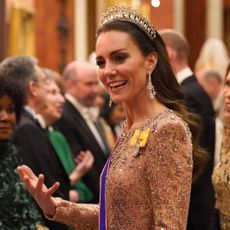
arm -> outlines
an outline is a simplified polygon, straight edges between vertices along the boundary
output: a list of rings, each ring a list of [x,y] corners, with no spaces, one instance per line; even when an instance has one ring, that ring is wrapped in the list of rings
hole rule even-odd
[[[148,151],[148,155],[146,163],[147,168],[146,170],[149,179],[148,182],[150,186],[151,194],[151,198],[153,210],[154,224],[156,230],[169,229],[186,229],[188,211],[192,178],[192,153],[190,136],[181,122],[167,122],[162,125],[150,136],[149,145],[150,151]]]
[[[98,229],[98,223],[99,207],[98,205],[82,204],[77,204],[57,198],[52,197],[53,193],[57,190],[60,185],[58,182],[54,183],[50,188],[47,188],[44,183],[44,175],[40,174],[37,178],[29,167],[22,165],[24,166],[19,166],[17,170],[21,180],[23,181],[26,187],[31,194],[34,198],[39,206],[43,211],[47,218],[51,220],[57,221],[75,227],[80,230],[88,229],[89,230],[94,230]]]
[[[84,229],[91,230],[97,230],[98,228],[99,207],[99,205],[95,204],[77,204],[73,202],[69,202],[59,198],[53,198],[54,203],[56,207],[56,212],[55,214],[51,219],[50,216],[47,216],[49,219],[57,221],[74,227],[79,230],[86,230]]]

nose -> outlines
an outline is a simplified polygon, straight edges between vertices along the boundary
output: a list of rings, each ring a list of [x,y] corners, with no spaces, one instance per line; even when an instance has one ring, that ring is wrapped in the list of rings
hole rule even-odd
[[[8,118],[8,113],[4,110],[0,110],[0,120],[7,120]]]
[[[105,66],[104,73],[106,76],[113,76],[116,72],[115,67],[112,63],[108,62],[107,62]]]
[[[230,98],[230,87],[225,86],[224,91],[224,97],[229,98]]]

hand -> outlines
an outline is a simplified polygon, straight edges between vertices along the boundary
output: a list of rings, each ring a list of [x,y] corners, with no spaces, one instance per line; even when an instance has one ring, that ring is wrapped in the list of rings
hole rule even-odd
[[[78,203],[80,201],[80,197],[79,193],[75,190],[70,190],[69,193],[69,200],[72,202]]]
[[[94,162],[94,157],[91,151],[87,150],[85,151],[81,151],[79,155],[75,158],[75,162],[77,163],[76,169],[81,175],[82,176],[91,169],[92,166]]]
[[[90,170],[94,162],[94,157],[91,152],[92,151],[87,150],[85,151],[81,151],[77,157],[75,159],[75,163],[76,161],[77,165],[73,171],[70,175],[69,178],[71,182],[71,185],[75,184],[86,172]]]
[[[45,184],[44,183],[44,175],[41,174],[37,177],[29,167],[25,165],[22,165],[17,168],[18,173],[20,178],[24,183],[27,189],[34,198],[39,206],[47,216],[54,216],[56,211],[56,207],[52,197],[52,194],[59,188],[60,184],[57,182],[53,184],[50,188],[47,188]]]

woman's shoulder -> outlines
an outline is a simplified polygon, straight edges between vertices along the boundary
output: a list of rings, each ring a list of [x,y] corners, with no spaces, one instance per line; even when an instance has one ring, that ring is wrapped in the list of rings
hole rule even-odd
[[[172,131],[174,130],[181,131],[179,130],[184,131],[188,133],[190,133],[188,125],[177,113],[172,110],[168,109],[164,111],[156,115],[156,116],[149,120],[148,126],[150,127],[152,131],[156,132],[160,130],[165,130]]]
[[[153,121],[155,124],[149,138],[149,145],[150,149],[156,150],[158,156],[162,156],[162,154],[167,153],[167,156],[171,155],[172,156],[179,156],[177,154],[172,154],[177,152],[180,148],[180,153],[179,155],[188,158],[190,163],[191,161],[192,153],[192,136],[187,123],[175,112],[171,110],[167,110],[167,111],[161,114],[156,118]]]

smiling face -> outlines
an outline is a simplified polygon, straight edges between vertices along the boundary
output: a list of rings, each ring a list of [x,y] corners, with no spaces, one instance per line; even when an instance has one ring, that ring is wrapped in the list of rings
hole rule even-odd
[[[97,64],[99,67],[98,77],[105,86],[109,93],[112,100],[116,103],[128,103],[132,101],[140,100],[148,97],[146,88],[147,84],[147,75],[152,72],[157,60],[156,54],[152,53],[146,57],[144,57],[137,45],[133,41],[128,33],[112,30],[113,31],[104,32],[100,34],[97,40],[96,47],[96,58]]]
[[[50,81],[49,86],[47,86],[47,98],[46,96],[47,104],[47,108],[41,112],[41,114],[45,120],[47,124],[48,125],[52,124],[60,118],[62,114],[64,102],[64,98],[62,94],[61,93],[60,89],[57,84],[53,81]]]
[[[230,72],[229,70],[228,74],[225,79],[223,92],[224,100],[224,114],[225,118],[228,123],[229,126],[230,124]]]
[[[10,97],[5,95],[6,96],[1,97],[0,100],[0,140],[9,140],[11,136],[15,129],[16,124],[16,120],[15,107],[13,102],[11,98]]]

